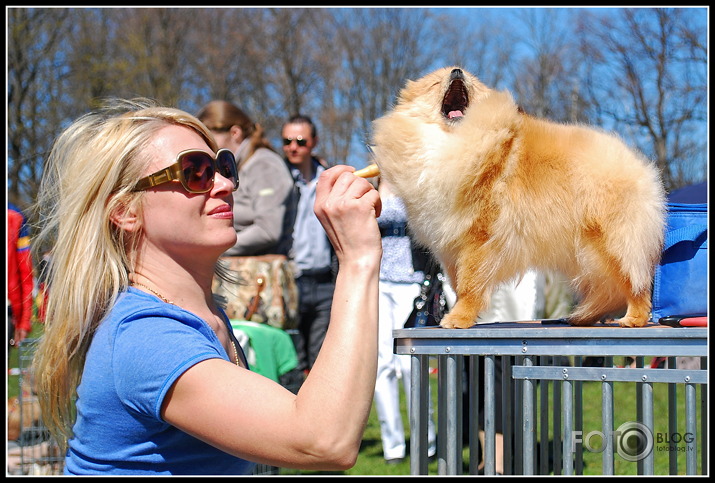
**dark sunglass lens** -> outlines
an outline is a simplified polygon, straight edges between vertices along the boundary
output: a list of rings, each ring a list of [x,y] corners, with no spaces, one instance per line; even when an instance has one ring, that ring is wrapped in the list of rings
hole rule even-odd
[[[228,150],[220,150],[217,156],[217,169],[222,176],[232,181],[235,190],[238,186],[238,177],[237,168],[234,155]]]
[[[196,192],[205,192],[211,189],[214,176],[214,168],[213,161],[209,154],[202,152],[193,152],[185,154],[181,159],[181,163],[184,179],[186,183],[186,187],[189,191]]]
[[[303,139],[302,137],[296,139],[292,138],[283,138],[282,140],[284,145],[287,146],[289,145],[295,140],[297,144],[299,147],[303,147],[307,145],[307,139]]]

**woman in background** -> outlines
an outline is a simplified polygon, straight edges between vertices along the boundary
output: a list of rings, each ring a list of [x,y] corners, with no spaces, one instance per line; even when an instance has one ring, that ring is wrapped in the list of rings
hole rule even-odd
[[[210,102],[201,109],[197,116],[211,131],[219,148],[229,149],[236,157],[241,183],[234,195],[234,226],[238,236],[235,244],[226,251],[224,255],[233,256],[276,254],[287,254],[292,239],[291,232],[292,222],[285,219],[287,209],[292,202],[293,180],[284,162],[271,146],[260,124],[254,123],[245,112],[233,104],[226,101],[216,100]]]

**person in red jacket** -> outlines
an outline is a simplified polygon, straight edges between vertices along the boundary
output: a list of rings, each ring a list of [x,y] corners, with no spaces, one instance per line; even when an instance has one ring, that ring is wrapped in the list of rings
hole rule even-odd
[[[31,257],[29,229],[26,218],[20,209],[9,202],[7,212],[7,231],[8,235],[7,266],[8,333],[9,347],[20,344],[31,330],[31,320],[34,282],[33,273],[33,265]]]

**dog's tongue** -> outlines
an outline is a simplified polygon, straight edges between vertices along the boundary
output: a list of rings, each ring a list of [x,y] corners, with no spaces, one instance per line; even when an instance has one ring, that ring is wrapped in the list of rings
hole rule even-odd
[[[456,111],[450,111],[448,114],[448,118],[450,119],[454,118],[461,117],[463,116],[463,112],[459,110],[454,110]]]

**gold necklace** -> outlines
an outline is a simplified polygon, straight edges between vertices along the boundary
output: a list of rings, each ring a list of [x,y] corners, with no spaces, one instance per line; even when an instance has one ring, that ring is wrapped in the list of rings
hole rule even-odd
[[[166,303],[173,305],[177,305],[150,287],[144,284],[137,282],[132,281],[129,285],[141,287],[146,289],[163,301]]]
[[[235,359],[235,362],[237,366],[241,366],[240,360],[238,354],[237,348],[235,343],[234,338],[233,339],[229,333],[229,338],[232,346]],[[214,330],[214,332],[218,339],[218,336]],[[209,326],[212,330],[213,332],[213,328],[209,325]]]
[[[171,301],[161,294],[150,287],[144,284],[138,282],[132,281],[129,285],[141,287],[146,289],[167,304],[176,305],[175,303]],[[229,338],[232,346],[236,365],[240,367],[240,362],[236,345],[233,339],[229,333]],[[211,325],[207,323],[209,327],[218,339],[218,335]]]

